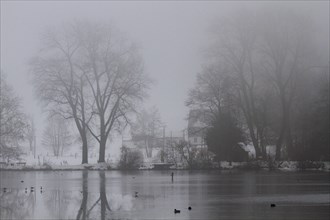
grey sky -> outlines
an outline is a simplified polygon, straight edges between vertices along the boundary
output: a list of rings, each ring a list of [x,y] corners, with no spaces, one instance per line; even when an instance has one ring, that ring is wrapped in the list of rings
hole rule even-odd
[[[73,1],[69,2],[59,1],[1,1],[1,68],[7,75],[9,83],[14,86],[15,90],[23,99],[26,112],[33,115],[39,126],[39,135],[42,122],[39,118],[41,110],[34,98],[32,86],[30,85],[28,73],[28,60],[38,51],[40,35],[44,27],[48,25],[55,25],[74,19],[88,19],[113,22],[118,28],[126,33],[130,38],[139,44],[145,61],[146,71],[157,82],[152,88],[146,106],[154,105],[159,108],[162,119],[166,123],[168,131],[173,129],[176,133],[186,127],[185,118],[189,110],[184,106],[189,88],[193,86],[196,73],[200,72],[200,67],[203,62],[203,49],[207,44],[207,28],[214,19],[227,13],[238,7],[257,7],[261,5],[273,5],[279,3],[273,2],[234,2],[218,1],[202,2],[194,1],[190,2],[138,1],[126,2],[104,1]],[[302,2],[294,1],[289,3],[281,2],[282,5],[287,5],[298,10],[302,10],[309,14],[321,28],[325,37],[329,37],[329,1],[311,2]]]

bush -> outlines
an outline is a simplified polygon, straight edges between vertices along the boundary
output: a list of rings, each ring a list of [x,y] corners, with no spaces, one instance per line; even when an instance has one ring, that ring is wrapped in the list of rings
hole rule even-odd
[[[248,153],[241,148],[239,143],[244,142],[245,139],[242,128],[238,126],[237,120],[229,113],[225,113],[221,112],[212,122],[211,127],[207,129],[206,133],[206,137],[205,139],[208,147],[210,151],[214,153],[217,161],[233,161],[238,162],[247,161],[248,157]]]
[[[42,168],[44,169],[51,170],[52,168],[52,167],[49,163],[45,162],[44,161]]]
[[[206,149],[204,147],[197,152],[196,158],[197,168],[203,169],[207,169],[212,168],[212,164],[213,154]]]
[[[312,161],[299,161],[297,165],[297,168],[301,170],[310,169],[320,169],[324,168],[324,164],[322,162]]]
[[[138,169],[143,163],[143,156],[141,152],[137,150],[133,150],[126,148],[128,147],[123,146],[121,149],[121,155],[118,167],[120,169]]]

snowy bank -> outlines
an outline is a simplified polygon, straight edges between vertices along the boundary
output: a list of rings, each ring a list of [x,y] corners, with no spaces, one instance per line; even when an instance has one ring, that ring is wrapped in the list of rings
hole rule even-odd
[[[330,161],[273,161],[253,160],[255,161],[243,162],[234,162],[222,161],[218,163],[213,163],[213,168],[218,169],[248,169],[255,170],[260,169],[273,170],[290,171],[313,170],[326,171],[330,172]]]
[[[217,162],[213,163],[212,169],[223,169],[228,170],[232,169],[247,170],[256,170],[260,169],[269,170],[292,171],[311,170],[325,171],[330,172],[330,161],[274,161],[252,160],[254,161],[242,162],[231,162],[225,161]],[[118,169],[115,163],[107,162],[101,163],[79,164],[78,160],[71,164],[65,163],[58,163],[58,161],[54,162],[54,161],[45,160],[42,164],[38,163],[24,163],[20,162],[16,163],[4,163],[0,164],[0,170],[21,170],[25,171],[32,170],[107,170]],[[172,167],[169,169],[185,169],[181,167],[176,168]]]

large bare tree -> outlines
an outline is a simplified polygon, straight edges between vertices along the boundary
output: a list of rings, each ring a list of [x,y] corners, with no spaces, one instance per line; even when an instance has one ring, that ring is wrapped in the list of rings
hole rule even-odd
[[[46,43],[43,51],[33,63],[36,87],[39,95],[43,101],[48,104],[51,110],[67,118],[73,118],[79,131],[83,145],[83,163],[87,162],[87,131],[98,141],[100,148],[98,162],[105,162],[105,148],[110,132],[116,129],[120,130],[129,120],[128,114],[134,111],[136,104],[145,97],[149,81],[143,71],[143,63],[137,47],[123,36],[119,30],[108,24],[83,21],[68,23],[57,30],[53,28],[45,34]]]
[[[88,88],[92,97],[92,120],[88,127],[91,134],[99,143],[99,158],[98,162],[105,162],[105,153],[106,145],[110,132],[116,130],[121,130],[129,121],[129,114],[135,111],[137,104],[144,99],[150,81],[143,71],[143,64],[142,59],[135,44],[126,39],[117,29],[110,25],[106,24],[88,23],[78,23],[75,27],[80,44],[80,57],[79,68],[82,71],[89,86]]]
[[[223,109],[230,102],[240,108],[250,139],[254,146],[257,158],[261,157],[266,158],[266,145],[276,145],[276,159],[284,158],[281,152],[287,152],[289,156],[293,154],[292,125],[291,116],[297,93],[297,85],[307,79],[305,74],[313,72],[315,59],[311,59],[314,53],[315,46],[311,40],[312,26],[309,19],[299,14],[277,8],[272,10],[258,11],[240,10],[230,17],[222,19],[212,27],[213,42],[209,51],[208,63],[201,74],[197,75],[197,85],[189,94],[188,105],[200,105],[208,112],[217,112],[213,109]],[[226,74],[231,80],[232,84],[226,82],[227,89],[218,82],[224,81]],[[225,104],[226,97],[230,101]],[[236,110],[235,106],[230,111]]]
[[[227,64],[230,72],[235,77],[237,88],[236,94],[239,105],[244,117],[249,133],[249,135],[254,146],[257,158],[261,156],[264,151],[264,146],[260,146],[262,137],[261,134],[262,127],[260,126],[258,114],[259,114],[257,106],[258,104],[258,100],[256,88],[258,83],[258,76],[257,62],[258,56],[256,52],[257,30],[256,23],[258,18],[252,13],[242,10],[237,12],[233,16],[218,23],[213,27],[213,31],[215,39],[213,46],[212,52],[218,59]]]
[[[259,21],[260,46],[259,50],[261,55],[262,66],[264,73],[268,78],[275,91],[280,107],[280,116],[278,128],[278,136],[276,142],[276,159],[283,159],[282,150],[283,146],[286,146],[286,150],[289,158],[293,149],[293,144],[291,127],[292,119],[292,110],[297,94],[297,86],[299,82],[304,75],[306,71],[311,71],[314,66],[310,64],[313,59],[310,59],[314,49],[311,34],[313,33],[312,24],[310,19],[300,14],[296,14],[291,11],[281,10],[277,10],[273,11],[267,10],[267,15],[264,19]],[[264,17],[264,14],[259,15]]]
[[[286,10],[276,8],[271,10],[263,10],[257,11],[241,10],[232,15],[230,18],[224,19],[214,25],[212,31],[213,41],[210,56],[214,61],[226,66],[236,82],[236,97],[247,127],[250,137],[255,149],[256,157],[266,156],[265,147],[271,119],[276,126],[272,126],[273,132],[276,136],[276,159],[280,159],[282,146],[285,145],[290,155],[292,147],[291,126],[291,115],[292,104],[295,98],[298,79],[306,69],[311,66],[308,57],[312,50],[313,44],[310,37],[312,32],[310,20],[305,17]],[[279,102],[280,110],[276,109],[275,102]],[[272,105],[268,102],[273,101]],[[279,119],[275,119],[278,115]],[[269,116],[271,112],[273,115]]]
[[[45,105],[47,110],[52,114],[59,114],[68,119],[73,119],[78,130],[82,144],[82,163],[88,163],[88,151],[87,126],[92,114],[90,108],[86,102],[89,97],[86,88],[87,83],[83,72],[77,67],[77,63],[81,62],[80,51],[80,47],[81,45],[74,27],[74,23],[67,24],[58,28],[54,27],[48,28],[43,36],[43,44],[39,53],[31,62],[32,71],[35,79],[33,80],[36,90],[36,92],[40,99]]]

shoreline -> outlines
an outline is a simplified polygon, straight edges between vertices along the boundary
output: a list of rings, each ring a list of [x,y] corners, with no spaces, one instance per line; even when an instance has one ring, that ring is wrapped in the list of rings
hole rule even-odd
[[[12,167],[0,167],[0,171],[80,171],[84,170],[93,171],[175,171],[179,170],[190,171],[229,171],[233,170],[238,171],[260,171],[258,170],[268,171],[297,172],[302,171],[313,171],[330,172],[330,161],[280,161],[270,164],[266,161],[253,161],[249,162],[233,162],[233,164],[229,166],[229,162],[221,162],[220,167],[204,168],[180,168],[158,169],[122,169],[110,167],[108,164],[82,164],[78,165],[46,166],[40,166],[32,167],[34,166]]]

